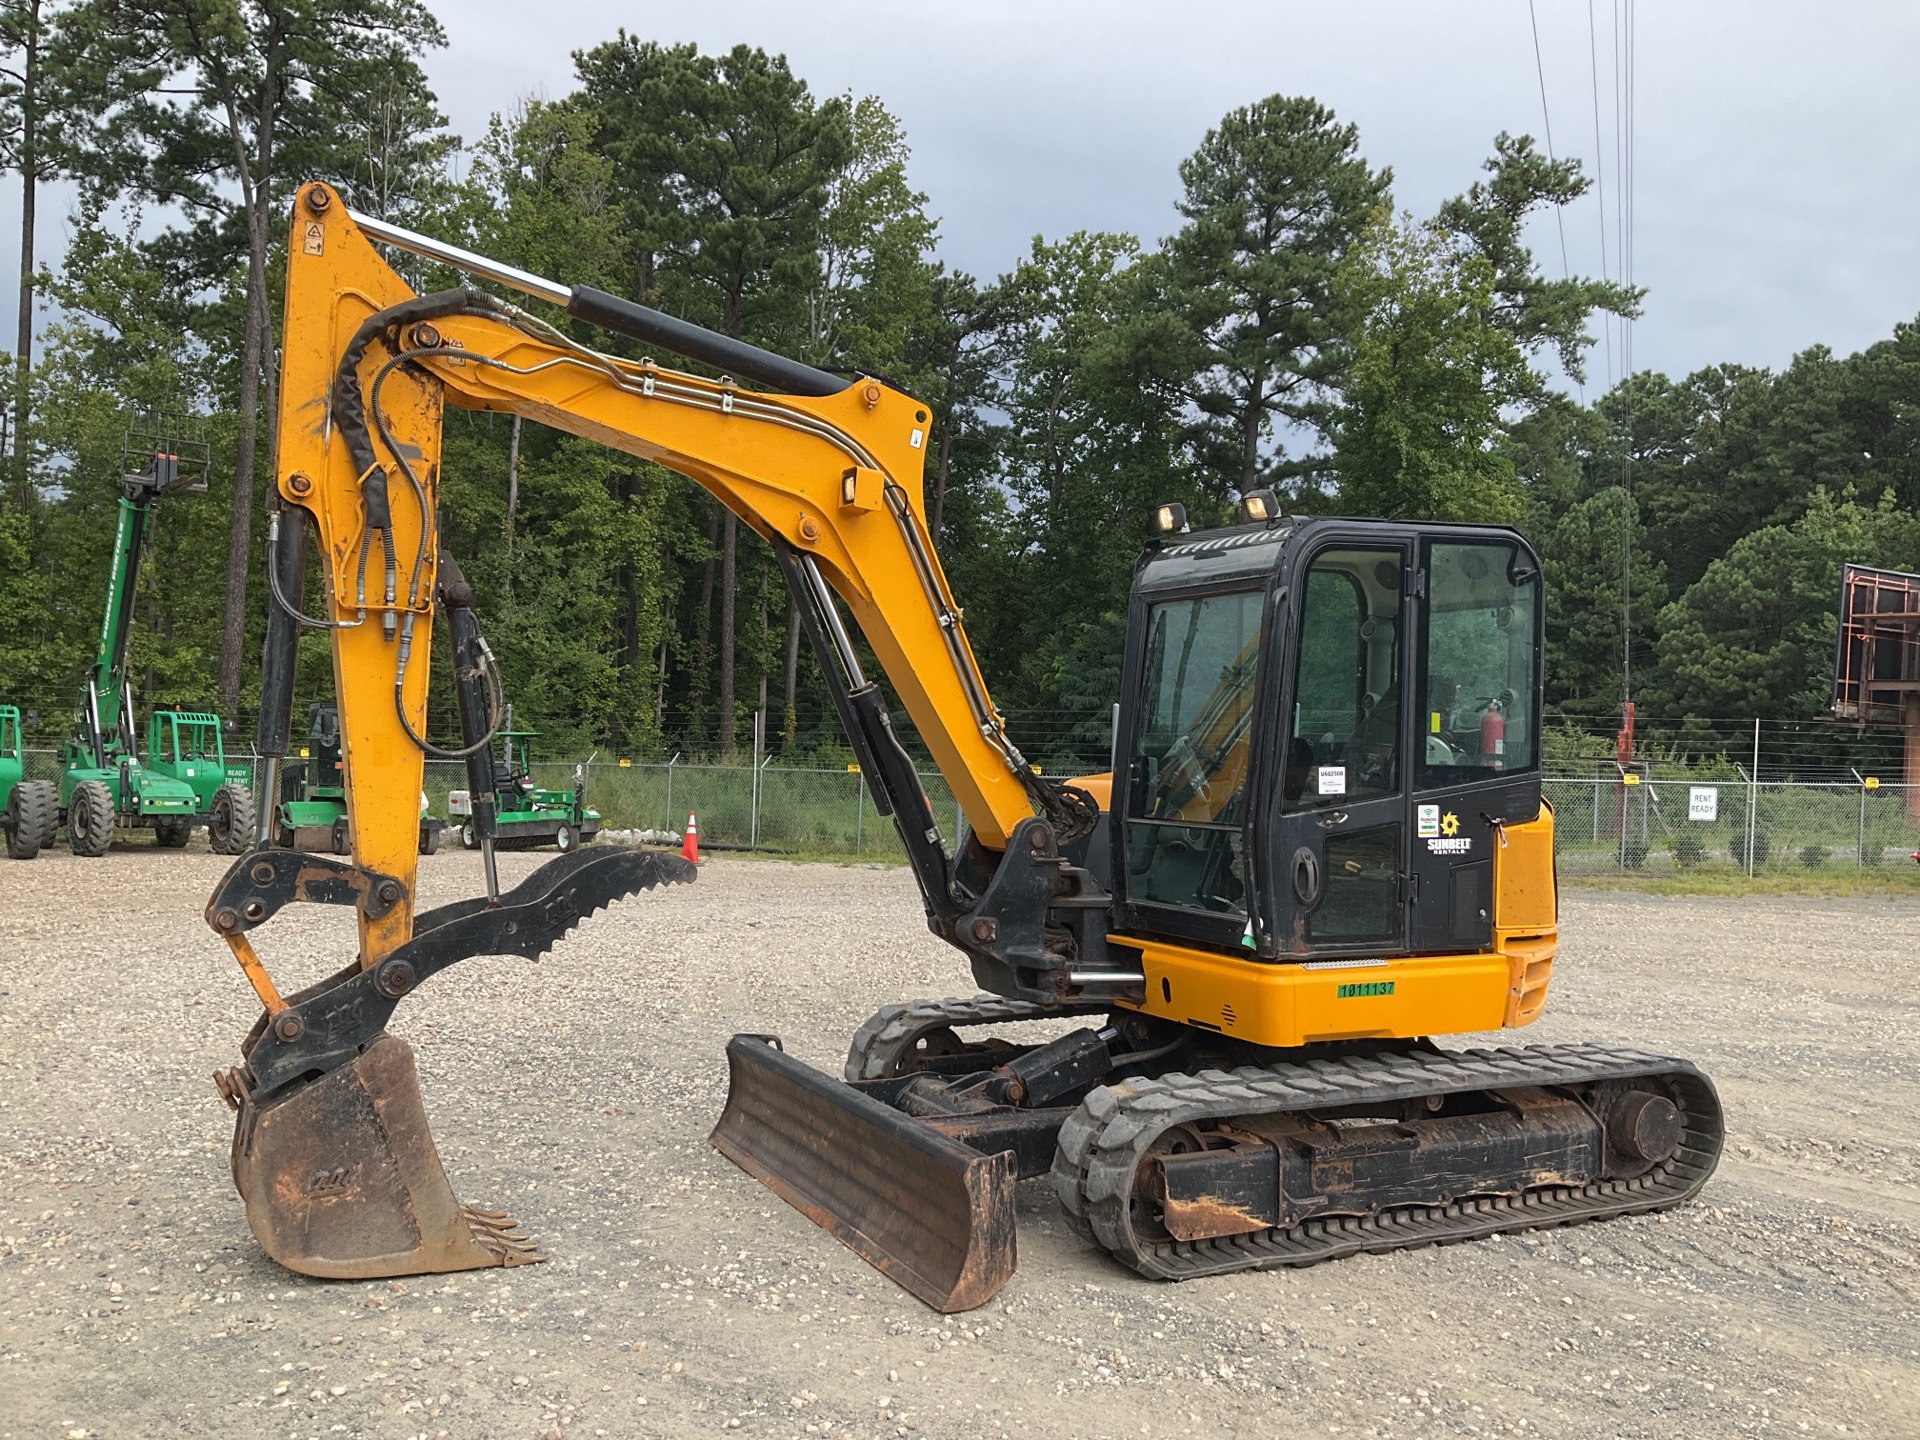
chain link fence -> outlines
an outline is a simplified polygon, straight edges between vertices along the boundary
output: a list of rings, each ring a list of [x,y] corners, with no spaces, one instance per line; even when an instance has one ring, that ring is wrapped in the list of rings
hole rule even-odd
[[[620,764],[596,761],[578,767],[584,776],[586,805],[600,812],[605,830],[683,831],[690,812],[697,813],[702,845],[880,858],[905,856],[891,818],[879,813],[865,777],[855,770],[776,766],[689,764]],[[423,783],[430,813],[447,819],[447,792],[468,786],[464,763],[428,760]],[[956,843],[964,821],[949,785],[936,773],[921,773],[934,817],[950,844]],[[534,763],[529,771],[537,787],[559,790],[573,788],[576,766],[569,762]],[[31,748],[24,753],[25,778],[59,781],[59,752]],[[255,759],[253,788],[259,792],[262,763]],[[248,757],[228,752],[231,763],[246,763]]]
[[[1908,786],[1863,777],[1847,782],[1756,782],[1743,775],[1722,779],[1689,775],[1675,779],[1635,774],[1629,782],[1617,773],[1586,778],[1551,778],[1543,786],[1556,811],[1557,860],[1562,877],[1617,874],[1753,874],[1832,869],[1867,870],[1886,865],[1909,865],[1920,844],[1920,822],[1912,813]]]
[[[1610,762],[1594,775],[1548,777],[1543,790],[1555,807],[1558,862],[1561,876],[1769,873],[1907,865],[1920,845],[1920,823],[1912,812],[1907,786],[1861,777],[1843,781],[1754,781],[1737,764],[1728,775],[1647,764],[1625,778]],[[904,856],[891,819],[880,814],[863,774],[847,769],[738,765],[593,762],[583,766],[587,804],[600,812],[607,830],[682,831],[690,812],[697,812],[704,845],[879,858]],[[467,785],[463,764],[429,760],[424,785],[431,813],[446,818],[447,792]],[[950,789],[939,774],[921,774],[937,821],[950,843],[956,842],[964,822]],[[537,763],[531,768],[536,785],[570,789],[576,767],[569,763]],[[57,752],[31,749],[25,754],[27,778],[59,779]]]
[[[583,766],[587,804],[601,813],[606,829],[682,831],[690,813],[697,813],[702,846],[738,846],[832,854],[905,857],[892,821],[879,813],[864,775],[855,770],[795,767],[674,763],[621,765],[599,762]],[[949,785],[935,772],[920,774],[936,820],[950,844],[956,842],[964,822]],[[447,789],[466,786],[464,766],[445,762],[428,762],[428,804],[439,812]],[[555,790],[573,787],[574,765],[537,763],[530,768],[535,784]]]

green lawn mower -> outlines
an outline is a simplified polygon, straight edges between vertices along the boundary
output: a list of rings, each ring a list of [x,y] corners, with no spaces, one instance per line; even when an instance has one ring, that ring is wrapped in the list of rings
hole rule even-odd
[[[601,829],[602,816],[584,805],[584,765],[575,765],[573,790],[539,789],[530,773],[531,761],[527,743],[539,733],[511,730],[511,707],[507,712],[507,727],[499,732],[503,750],[496,766],[499,777],[495,843],[498,849],[529,849],[552,846],[563,852],[591,843]],[[471,798],[468,790],[452,790],[448,797],[448,813],[460,827],[461,844],[468,849],[478,849],[479,841],[471,816]]]
[[[14,706],[0,706],[0,832],[4,832],[6,853],[12,859],[31,859],[53,843],[58,828],[59,788],[51,781],[24,779],[25,758],[21,712]]]
[[[287,765],[281,774],[280,795],[274,814],[273,841],[282,848],[351,855],[351,835],[346,815],[343,765],[336,704],[316,703],[310,706],[308,743],[301,760]],[[419,851],[423,854],[436,854],[448,824],[428,813],[424,793],[421,798]]]

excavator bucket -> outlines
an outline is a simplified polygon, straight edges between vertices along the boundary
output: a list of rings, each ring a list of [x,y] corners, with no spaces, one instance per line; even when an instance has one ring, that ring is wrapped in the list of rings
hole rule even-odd
[[[991,1298],[1010,1278],[1016,1266],[1015,1170],[1009,1153],[982,1154],[845,1084],[820,1073],[786,1055],[771,1036],[735,1035],[727,1046],[731,1083],[726,1107],[710,1138],[717,1149],[890,1278],[942,1314],[970,1310]]]
[[[372,1278],[534,1263],[546,1258],[507,1214],[474,1209],[458,1203],[441,1164],[425,1116],[412,1048],[383,1031],[352,1062],[258,1104],[237,1070],[223,1075],[221,1089],[239,1109],[232,1154],[233,1175],[255,1238],[273,1259],[296,1272],[323,1278]]]
[[[509,1215],[459,1204],[446,1177],[426,1120],[412,1048],[385,1029],[397,1003],[432,975],[479,954],[539,959],[587,917],[616,900],[656,886],[691,881],[698,872],[677,856],[625,849],[570,852],[546,863],[496,900],[480,895],[416,915],[411,938],[369,969],[355,962],[323,982],[271,1003],[242,1046],[246,1064],[215,1076],[217,1088],[237,1114],[231,1166],[251,1230],[270,1257],[293,1271],[324,1278],[370,1278],[534,1263],[545,1258]],[[209,921],[235,945],[244,965],[260,965],[241,932],[291,901],[379,904],[384,880],[341,859],[258,850],[236,862],[209,902]]]

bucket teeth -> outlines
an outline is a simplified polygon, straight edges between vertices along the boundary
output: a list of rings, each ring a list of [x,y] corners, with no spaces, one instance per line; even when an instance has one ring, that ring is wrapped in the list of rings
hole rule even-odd
[[[520,1228],[518,1222],[505,1212],[484,1210],[462,1204],[461,1213],[477,1241],[497,1255],[499,1265],[510,1266],[539,1263],[548,1258],[535,1241]]]

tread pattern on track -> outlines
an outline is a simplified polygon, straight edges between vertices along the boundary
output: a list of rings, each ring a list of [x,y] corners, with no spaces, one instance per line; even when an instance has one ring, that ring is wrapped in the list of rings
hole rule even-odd
[[[1174,1279],[1310,1264],[1363,1252],[1375,1253],[1669,1208],[1695,1195],[1715,1168],[1723,1141],[1720,1105],[1712,1083],[1689,1062],[1632,1049],[1591,1044],[1337,1057],[1295,1063],[1135,1078],[1093,1091],[1060,1131],[1051,1180],[1072,1226],[1147,1277]],[[1139,1234],[1132,1222],[1134,1179],[1156,1137],[1172,1126],[1239,1115],[1334,1108],[1444,1094],[1657,1077],[1671,1090],[1682,1111],[1684,1131],[1676,1154],[1639,1178],[1532,1190],[1516,1195],[1392,1207],[1364,1215],[1319,1218],[1261,1232],[1194,1242],[1156,1240]]]

